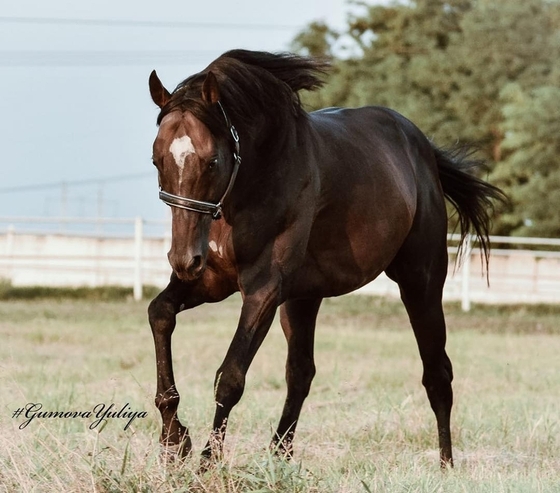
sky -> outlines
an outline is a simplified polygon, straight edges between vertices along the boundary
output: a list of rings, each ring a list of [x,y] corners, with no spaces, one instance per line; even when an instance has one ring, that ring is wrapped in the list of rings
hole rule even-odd
[[[164,0],[100,0],[85,2],[70,0],[20,0],[2,3],[0,10],[0,139],[2,153],[0,189],[0,230],[6,228],[6,216],[85,216],[165,218],[167,207],[157,199],[157,176],[151,162],[151,146],[157,132],[155,121],[158,111],[148,95],[148,75],[155,69],[170,91],[184,78],[201,70],[223,52],[234,48],[285,51],[296,34],[311,21],[321,20],[335,28],[343,28],[351,7],[343,0],[285,0],[270,2],[259,0],[216,1]]]

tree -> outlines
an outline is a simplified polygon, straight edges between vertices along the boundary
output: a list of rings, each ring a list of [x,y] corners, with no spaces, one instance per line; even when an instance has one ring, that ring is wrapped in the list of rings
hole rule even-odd
[[[481,143],[486,146],[487,156],[494,162],[500,161],[503,132],[501,126],[503,121],[501,91],[510,83],[515,82],[523,88],[532,88],[540,85],[556,62],[558,50],[552,47],[557,43],[557,24],[554,20],[553,10],[557,10],[559,5],[542,0],[513,1],[509,0],[481,0],[474,2],[461,21],[462,36],[450,51],[450,55],[455,61],[454,77],[459,89],[449,103],[449,108],[466,123],[460,138]]]
[[[496,233],[557,235],[560,231],[552,225],[557,219],[535,219],[545,213],[544,209],[527,217],[531,192],[553,187],[558,151],[556,144],[557,129],[552,122],[543,123],[543,105],[552,105],[560,79],[559,71],[555,68],[560,54],[560,3],[555,0],[416,0],[405,4],[397,3],[387,6],[362,4],[363,13],[350,19],[346,32],[335,33],[326,26],[313,25],[297,39],[296,48],[319,55],[334,57],[334,71],[326,87],[320,93],[307,96],[306,101],[313,107],[376,104],[392,107],[409,118],[440,145],[452,145],[458,141],[477,144],[493,171],[489,180],[504,187],[512,196],[512,205],[496,222]],[[349,37],[353,42],[355,55],[336,58],[334,43]],[[548,172],[539,174],[530,171],[527,179],[517,172],[527,158],[526,171],[546,160]],[[530,144],[529,135],[538,129],[541,144]],[[551,201],[555,196],[550,189],[547,196]],[[560,199],[555,206],[560,211]],[[542,184],[549,179],[551,186]]]
[[[556,109],[560,100],[560,86],[541,86],[531,90],[524,90],[516,83],[506,87],[502,94],[504,120],[502,127],[504,134],[502,145],[504,158],[497,165],[494,171],[494,178],[510,196],[512,203],[511,210],[503,215],[502,222],[508,233],[523,236],[553,236],[560,237],[560,115]]]
[[[455,88],[449,74],[452,67],[446,53],[452,35],[459,30],[459,20],[465,8],[464,1],[421,0],[416,6],[395,5],[389,7],[363,5],[367,12],[362,16],[351,19],[346,36],[353,40],[359,56],[335,61],[334,73],[324,91],[318,95],[312,95],[307,100],[314,107],[331,105],[356,106],[375,104],[391,107],[399,111],[421,126],[428,135],[441,134],[455,140],[460,123],[456,117],[445,110],[446,101]],[[299,35],[295,47],[301,50],[303,41],[315,40],[310,46],[315,47],[325,42],[324,30],[315,25],[307,31],[305,36]],[[318,55],[332,55],[332,50],[323,49]],[[336,39],[342,37],[344,33],[336,33]]]

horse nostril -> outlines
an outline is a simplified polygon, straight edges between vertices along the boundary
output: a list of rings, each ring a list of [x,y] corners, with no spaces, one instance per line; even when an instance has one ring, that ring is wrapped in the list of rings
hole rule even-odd
[[[192,258],[186,268],[187,272],[192,275],[196,275],[200,273],[202,269],[203,265],[202,255],[197,255],[193,257]]]

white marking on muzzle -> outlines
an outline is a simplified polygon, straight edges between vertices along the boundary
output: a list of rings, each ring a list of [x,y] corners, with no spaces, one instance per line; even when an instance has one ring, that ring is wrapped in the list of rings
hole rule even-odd
[[[179,169],[179,185],[182,180],[186,157],[196,152],[193,144],[191,139],[188,135],[184,135],[184,136],[174,139],[170,146],[169,150],[173,156],[176,163]]]

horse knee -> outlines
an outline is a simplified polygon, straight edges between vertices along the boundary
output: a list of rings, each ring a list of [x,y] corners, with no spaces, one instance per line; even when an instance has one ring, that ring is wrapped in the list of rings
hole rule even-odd
[[[175,318],[176,314],[172,304],[163,298],[160,294],[150,302],[148,309],[148,319],[153,333],[160,332],[166,332],[174,329],[175,323]]]
[[[225,370],[219,369],[216,374],[215,383],[215,400],[217,405],[226,409],[230,409],[236,405],[243,395],[245,384],[245,375],[241,371],[231,370]]]

